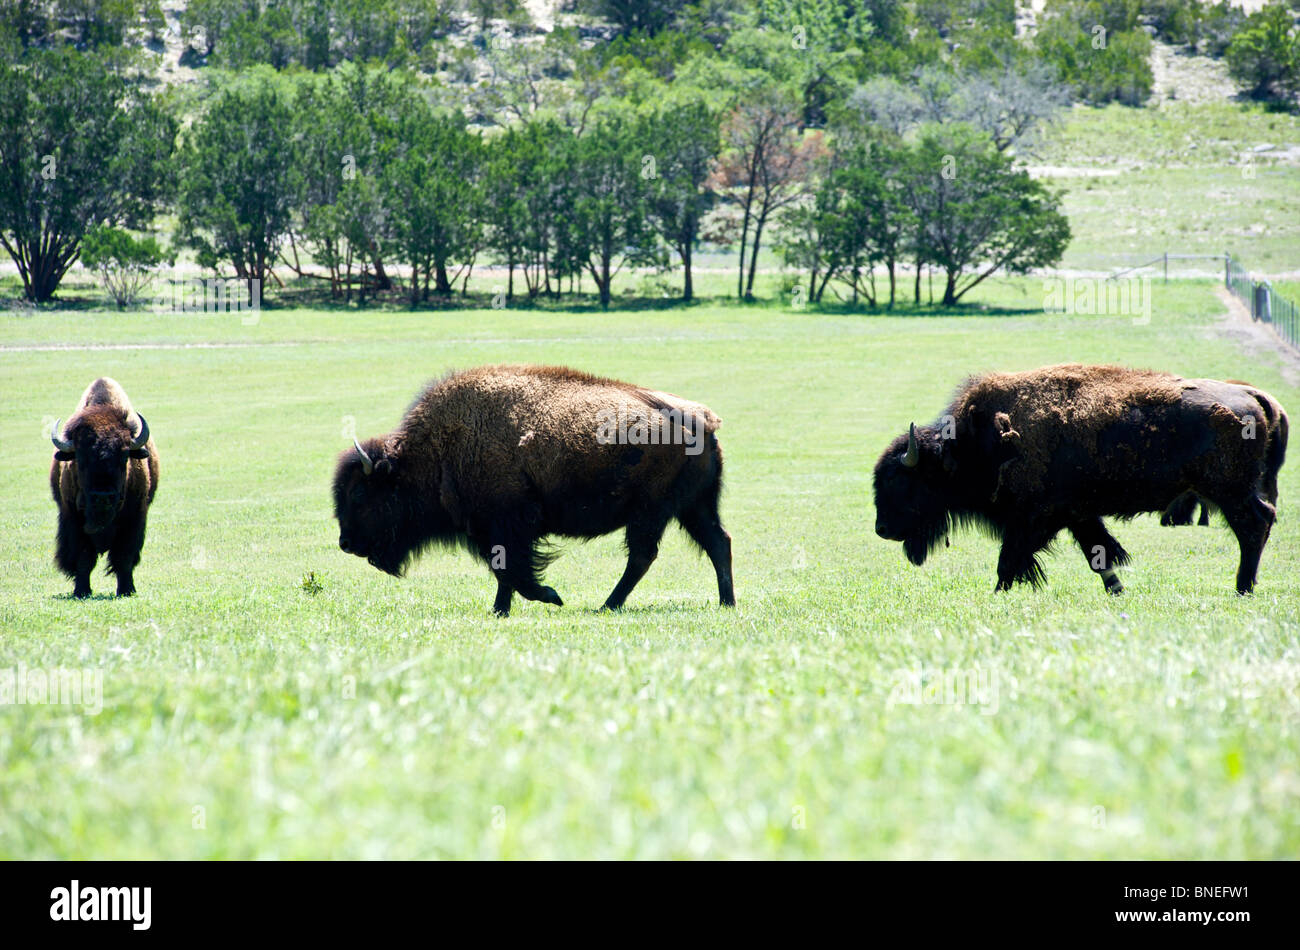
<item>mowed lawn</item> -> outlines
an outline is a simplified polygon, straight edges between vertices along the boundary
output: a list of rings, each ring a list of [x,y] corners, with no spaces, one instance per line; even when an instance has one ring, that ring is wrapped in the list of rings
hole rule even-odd
[[[1041,281],[996,283],[980,299],[1003,308],[957,316],[834,315],[730,306],[615,313],[264,311],[254,326],[230,316],[50,312],[0,318],[0,564],[0,668],[102,670],[103,708],[96,716],[66,704],[0,706],[0,858],[761,858],[1283,858],[1300,852],[1300,456],[1282,470],[1280,516],[1252,598],[1234,595],[1237,544],[1225,527],[1161,529],[1153,516],[1111,526],[1134,557],[1122,598],[1109,598],[1068,536],[1046,560],[1048,587],[993,594],[996,544],[977,534],[958,535],[921,570],[874,534],[869,475],[880,450],[912,420],[933,420],[965,374],[1067,361],[1109,361],[1256,382],[1300,415],[1300,390],[1284,381],[1280,362],[1219,332],[1222,308],[1209,283],[1154,285],[1154,318],[1044,315]],[[721,512],[734,541],[738,609],[719,609],[712,571],[676,527],[622,614],[595,614],[624,566],[620,538],[568,544],[548,575],[566,607],[519,603],[506,621],[489,616],[494,582],[465,555],[434,551],[398,581],[339,551],[328,489],[335,458],[351,438],[389,431],[424,382],[450,368],[505,361],[560,363],[684,394],[719,413],[728,474]],[[151,422],[163,471],[133,600],[112,599],[113,580],[97,570],[94,600],[77,603],[51,562],[56,512],[47,488],[48,423],[71,412],[85,384],[102,373],[119,379]],[[940,682],[954,670],[997,687],[982,704],[920,702],[899,684]]]

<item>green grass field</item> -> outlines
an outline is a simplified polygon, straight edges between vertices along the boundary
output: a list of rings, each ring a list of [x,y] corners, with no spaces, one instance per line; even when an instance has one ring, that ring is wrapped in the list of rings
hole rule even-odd
[[[994,595],[995,543],[965,534],[920,570],[874,535],[869,473],[880,450],[911,421],[935,417],[964,374],[1071,360],[1115,362],[1255,381],[1296,411],[1300,396],[1271,355],[1242,350],[1216,330],[1222,308],[1207,283],[1154,284],[1154,319],[1043,315],[1038,281],[992,283],[979,298],[993,309],[954,316],[861,316],[722,306],[606,314],[491,311],[358,313],[266,310],[248,327],[236,315],[184,316],[58,311],[0,317],[0,438],[10,461],[0,473],[0,668],[102,670],[103,711],[53,705],[0,706],[0,858],[1096,857],[1100,858],[1293,858],[1300,847],[1300,521],[1300,464],[1283,468],[1281,513],[1252,598],[1233,594],[1237,545],[1225,527],[1161,529],[1153,516],[1114,529],[1134,557],[1123,598],[1109,598],[1068,537],[1047,560],[1049,587]],[[467,555],[433,552],[399,582],[338,551],[327,486],[335,458],[351,437],[388,431],[424,381],[448,368],[504,361],[561,363],[670,390],[708,403],[722,418],[728,474],[722,515],[734,538],[738,609],[718,609],[712,571],[675,528],[623,614],[594,614],[623,568],[620,538],[570,545],[548,575],[566,607],[519,603],[509,620],[489,617],[493,582]],[[71,412],[84,385],[101,373],[118,378],[151,421],[163,471],[133,600],[111,599],[112,579],[97,571],[95,599],[77,603],[51,562],[56,511],[47,489],[48,423]],[[901,704],[894,688],[911,673],[930,683],[948,670],[977,675],[997,689],[983,704]],[[303,590],[305,573],[314,571],[323,589]]]

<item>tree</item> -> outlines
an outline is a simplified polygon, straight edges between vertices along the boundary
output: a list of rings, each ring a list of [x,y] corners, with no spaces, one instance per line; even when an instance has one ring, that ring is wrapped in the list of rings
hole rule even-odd
[[[893,307],[896,296],[896,265],[915,224],[903,201],[899,181],[900,167],[899,148],[876,142],[869,145],[851,144],[833,154],[811,197],[792,207],[783,220],[786,228],[782,248],[787,263],[806,270],[809,274],[808,297],[813,302],[821,301],[828,286],[837,281],[846,285],[854,302],[863,296],[872,307],[878,300],[874,271],[875,265],[884,264],[889,278],[889,306]]]
[[[579,6],[583,11],[609,20],[618,30],[620,35],[627,36],[638,32],[653,35],[672,25],[687,4],[685,0],[580,0]]]
[[[1248,85],[1250,93],[1255,98],[1288,98],[1300,91],[1300,33],[1295,28],[1293,15],[1284,4],[1276,0],[1260,10],[1250,14],[1227,48],[1225,56],[1229,71],[1233,78]]]
[[[737,296],[746,299],[752,298],[763,230],[772,215],[797,200],[806,190],[810,162],[820,151],[820,141],[815,137],[805,140],[798,130],[798,109],[787,93],[769,85],[742,102],[725,122],[722,131],[724,153],[715,168],[711,183],[718,190],[724,192],[742,208]],[[746,280],[746,255],[748,251],[748,275]]]
[[[380,194],[396,243],[411,271],[411,305],[428,298],[432,278],[436,294],[451,294],[453,278],[448,273],[452,261],[460,262],[463,271],[471,266],[482,241],[481,216],[481,189],[482,143],[477,135],[469,132],[460,113],[439,115],[414,89],[403,102],[395,120],[382,122],[381,131],[388,145],[381,161]]]
[[[1149,97],[1154,82],[1150,62],[1152,41],[1138,26],[1136,0],[1085,0],[1052,0],[1046,7],[1034,42],[1042,58],[1056,69],[1060,80],[1072,89],[1077,97],[1092,104],[1101,104],[1112,100],[1134,106],[1139,105]]]
[[[682,300],[689,301],[693,299],[692,253],[699,234],[702,220],[714,198],[705,187],[721,145],[716,115],[702,102],[693,101],[682,104],[669,105],[656,110],[644,120],[645,124],[638,136],[649,149],[642,159],[644,173],[648,156],[653,164],[653,174],[648,180],[647,212],[651,222],[665,242],[680,256],[684,271]]]
[[[925,124],[967,123],[988,133],[998,151],[1025,151],[1034,148],[1044,127],[1052,121],[1069,100],[1069,90],[1061,85],[1051,67],[1037,61],[1021,65],[1005,60],[993,67],[978,70],[960,69],[931,65],[917,70],[907,84],[888,76],[874,77],[858,87],[847,100],[836,122],[837,133],[861,139],[863,128],[870,123],[895,136],[905,135]]]
[[[0,63],[0,244],[15,262],[29,301],[48,301],[78,256],[86,229],[96,223],[142,226],[167,196],[171,179],[169,163],[175,137],[175,124],[150,98],[106,68],[95,56],[66,48],[49,51],[30,49],[19,64]]]
[[[994,149],[986,136],[967,126],[958,126],[926,130],[916,145],[908,151],[902,171],[903,195],[916,221],[915,247],[919,260],[937,265],[945,274],[944,305],[951,305],[997,270],[1018,274],[1057,263],[1069,242],[1070,228],[1059,208],[1059,198],[1022,170],[1015,169],[1010,158]]]
[[[265,281],[290,226],[293,197],[292,168],[292,114],[282,93],[263,75],[247,86],[230,87],[218,95],[206,114],[195,124],[182,149],[182,174],[179,202],[179,235],[182,242],[196,250],[199,265],[217,270],[223,261],[229,261],[238,277],[246,281],[251,300]]]
[[[595,281],[602,307],[607,307],[611,301],[613,277],[626,265],[646,264],[654,259],[655,235],[647,220],[647,190],[643,179],[645,143],[638,142],[633,122],[619,111],[600,116],[572,145],[571,171],[572,208],[563,221],[562,242],[558,250],[561,260],[584,267]]]
[[[101,225],[97,225],[88,230],[84,238],[81,262],[87,268],[98,271],[106,287],[121,310],[137,300],[141,292],[151,279],[154,271],[168,257],[152,235],[137,239],[125,230]]]

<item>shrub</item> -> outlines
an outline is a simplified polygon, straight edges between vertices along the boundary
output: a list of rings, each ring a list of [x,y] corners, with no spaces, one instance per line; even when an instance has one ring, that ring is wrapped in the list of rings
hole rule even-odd
[[[1281,2],[1274,2],[1247,17],[1241,29],[1234,35],[1225,55],[1230,75],[1248,86],[1251,95],[1257,98],[1287,98],[1295,95],[1300,88],[1300,36],[1296,30],[1292,14]]]
[[[125,230],[97,224],[86,232],[81,249],[81,263],[88,268],[98,271],[107,290],[121,309],[134,303],[150,280],[155,269],[168,258],[166,253],[151,235],[138,239]]]

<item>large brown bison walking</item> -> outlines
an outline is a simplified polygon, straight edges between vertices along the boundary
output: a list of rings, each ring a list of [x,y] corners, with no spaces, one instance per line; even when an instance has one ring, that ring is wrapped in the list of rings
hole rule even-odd
[[[1063,529],[1069,530],[1111,594],[1123,591],[1115,570],[1129,558],[1101,521],[1104,515],[1128,519],[1144,512],[1164,512],[1187,491],[1206,499],[1222,512],[1239,541],[1238,593],[1252,591],[1260,558],[1276,515],[1277,475],[1284,460],[1289,419],[1275,398],[1252,386],[1109,366],[1062,365],[1018,373],[996,373],[969,379],[937,423],[898,436],[875,466],[876,531],[881,537],[902,542],[906,556],[918,566],[955,525],[983,525],[1001,539],[997,588],[1004,591],[1020,580],[1036,586],[1046,579],[1036,556]]]
[[[100,554],[108,552],[108,570],[116,575],[118,596],[134,595],[133,571],[139,560],[145,537],[147,512],[159,484],[158,456],[145,418],[134,410],[123,388],[111,378],[98,378],[86,389],[76,410],[60,434],[57,420],[51,435],[55,450],[50,471],[50,485],[59,510],[55,564],[74,581],[74,597],[83,598],[91,594],[90,575]]]
[[[721,604],[734,605],[730,539],[718,518],[723,456],[715,435],[721,421],[707,407],[675,396],[558,367],[490,366],[453,374],[430,386],[409,409],[395,432],[357,444],[340,457],[333,485],[340,548],[393,575],[401,575],[411,558],[432,544],[463,545],[486,562],[498,581],[494,612],[507,615],[515,592],[528,599],[561,606],[561,597],[540,578],[551,557],[539,545],[548,534],[589,539],[624,527],[629,562],[604,607],[617,610],[654,561],[665,528],[674,517],[709,557],[715,569]]]

